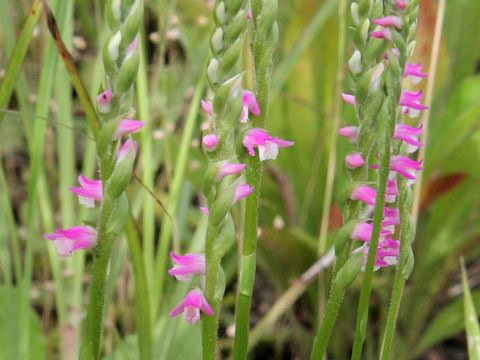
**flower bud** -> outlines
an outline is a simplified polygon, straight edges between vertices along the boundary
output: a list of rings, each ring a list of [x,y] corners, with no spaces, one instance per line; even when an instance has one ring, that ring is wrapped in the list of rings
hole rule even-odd
[[[236,187],[234,198],[234,204],[247,197],[253,193],[254,189],[255,188],[247,184],[243,184]]]
[[[109,90],[105,90],[105,91],[98,95],[97,98],[97,103],[98,109],[100,113],[106,113],[110,112],[111,108],[111,104],[113,97],[113,93]]]
[[[356,143],[358,142],[359,134],[359,127],[349,126],[348,127],[344,127],[339,129],[338,134],[341,136],[348,138],[351,143]]]
[[[213,115],[213,103],[209,100],[201,100],[201,104],[203,111],[207,114],[211,116]]]
[[[351,5],[351,14],[353,21],[355,25],[359,25],[360,24],[359,7],[357,3],[353,2]]]
[[[220,180],[227,176],[234,175],[238,174],[245,170],[246,166],[246,164],[238,163],[224,163],[219,169],[217,174],[217,178]]]
[[[211,38],[211,44],[212,50],[216,53],[223,49],[223,31],[221,27],[217,27]]]
[[[364,43],[367,41],[369,33],[370,26],[370,22],[369,19],[366,19],[361,26],[360,31],[361,38]]]
[[[225,4],[222,0],[217,6],[215,10],[215,15],[216,19],[219,24],[223,24],[226,20],[226,13],[225,8]]]
[[[111,38],[108,43],[108,53],[110,57],[114,62],[118,59],[119,55],[119,49],[122,38],[122,34],[120,30],[118,30]]]
[[[381,78],[383,74],[385,68],[383,62],[381,62],[374,67],[371,75],[370,84],[370,93],[373,93],[378,91],[380,87],[381,82]]]
[[[335,277],[335,285],[340,289],[346,289],[355,279],[357,275],[360,271],[362,267],[363,263],[364,251],[360,251],[358,252],[354,252],[344,265],[339,271]]]
[[[131,178],[132,173],[138,146],[136,142],[130,139],[128,139],[118,151],[116,165],[107,184],[106,195],[112,199],[115,199],[119,197],[125,189]]]
[[[217,59],[213,58],[212,58],[207,68],[207,74],[208,78],[211,83],[215,83],[218,82],[219,78],[219,63]]]
[[[365,162],[361,154],[357,152],[356,152],[346,156],[345,161],[347,168],[352,169],[353,169],[364,166]]]
[[[217,135],[215,134],[207,134],[209,135],[205,135],[202,139],[202,143],[205,150],[211,152],[211,151],[215,151],[219,143],[219,140]]]
[[[362,71],[362,62],[361,55],[360,51],[356,50],[355,51],[349,60],[348,63],[349,68],[352,74],[356,75]]]

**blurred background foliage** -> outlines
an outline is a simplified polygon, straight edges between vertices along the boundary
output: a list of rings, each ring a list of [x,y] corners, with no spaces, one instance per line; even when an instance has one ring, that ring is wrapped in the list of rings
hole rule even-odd
[[[35,359],[76,358],[79,333],[89,279],[90,255],[78,254],[66,261],[58,261],[41,235],[55,227],[72,225],[76,219],[89,220],[64,187],[74,185],[76,174],[81,170],[90,175],[96,174],[93,144],[85,134],[85,117],[56,52],[47,49],[51,42],[42,16],[32,39],[9,109],[0,125],[0,154],[3,168],[0,178],[0,255],[2,284],[0,288],[0,359],[15,359],[16,336],[23,336],[15,313],[23,311],[17,287],[26,241],[34,241],[33,273],[28,310],[30,329],[27,344]],[[283,152],[276,162],[267,163],[262,192],[258,268],[251,327],[255,328],[278,300],[287,306],[272,322],[253,331],[252,359],[308,359],[318,316],[318,282],[302,287],[300,276],[316,261],[328,158],[331,147],[332,114],[339,94],[335,92],[336,71],[346,71],[345,63],[338,64],[338,2],[333,0],[281,0],[279,6],[280,37],[272,80],[274,97],[267,125],[272,134],[295,141],[295,147]],[[406,288],[396,339],[395,359],[464,359],[466,355],[458,256],[465,255],[472,288],[480,282],[480,264],[477,259],[480,251],[480,28],[480,2],[476,0],[447,1],[437,80],[430,125],[420,212],[414,247],[416,266]],[[138,103],[147,107],[148,130],[139,139],[148,156],[141,155],[136,172],[170,210],[172,201],[177,202],[172,247],[183,251],[202,250],[206,221],[199,211],[205,159],[199,146],[203,116],[200,112],[191,144],[186,176],[181,181],[180,197],[172,199],[170,190],[176,174],[178,150],[194,88],[203,75],[212,25],[210,0],[145,0],[144,57],[145,93]],[[102,78],[100,51],[105,32],[101,14],[105,1],[50,0],[63,34],[92,96],[97,94]],[[125,240],[121,238],[112,264],[104,352],[107,359],[137,359],[132,275]],[[200,326],[189,326],[180,319],[168,319],[168,311],[185,294],[187,287],[167,279],[154,323],[154,347],[159,359],[193,359],[201,352]],[[0,76],[4,77],[7,62],[31,4],[25,0],[0,0]],[[367,337],[365,359],[375,359],[390,297],[392,268],[376,272],[369,333]],[[135,181],[129,193],[140,237],[150,228],[156,244],[168,216]],[[331,345],[331,359],[348,359],[354,330],[355,312],[361,278],[357,280],[345,299]],[[223,264],[227,277],[227,291],[223,307],[220,342],[227,357],[231,344],[236,274],[236,249],[232,247]],[[416,59],[428,70],[437,6],[435,0],[422,0]],[[351,147],[342,139],[339,144],[329,236],[339,228],[342,220],[340,212],[348,183],[342,160]],[[42,166],[36,182],[39,190],[34,200],[27,190],[32,174],[31,154],[40,153]],[[28,208],[34,203],[36,238],[28,237]],[[342,124],[355,123],[352,109],[343,109]],[[475,305],[480,306],[480,290],[471,289]],[[291,301],[284,296],[292,287],[299,290]],[[251,69],[251,60],[245,55],[245,68]],[[151,278],[158,276],[146,261]],[[348,29],[346,55],[351,53]],[[348,77],[343,88],[348,92]],[[247,75],[246,86],[253,82]]]

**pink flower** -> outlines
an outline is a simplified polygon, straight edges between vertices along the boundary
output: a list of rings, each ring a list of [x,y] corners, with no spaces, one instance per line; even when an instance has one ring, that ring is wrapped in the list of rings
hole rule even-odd
[[[386,16],[386,17],[375,19],[374,18],[373,23],[380,26],[389,27],[395,27],[400,30],[403,24],[403,23],[401,18],[397,16]]]
[[[421,134],[423,130],[423,125],[421,125],[417,128],[404,124],[398,124],[395,128],[394,137],[395,139],[403,141],[409,145],[407,151],[407,152],[411,153],[416,151],[420,147],[425,146],[417,139]]]
[[[403,107],[403,112],[407,114],[411,117],[414,118],[418,116],[420,111],[428,109],[429,107],[420,103],[420,102],[423,97],[422,91],[415,92],[411,92],[407,90],[403,90],[401,96],[399,105]]]
[[[100,113],[106,113],[110,112],[111,108],[111,103],[113,98],[113,94],[110,90],[106,90],[97,96],[97,100],[98,108]]]
[[[256,116],[258,116],[261,114],[261,110],[257,100],[253,92],[246,90],[243,93],[243,105],[247,107],[248,107],[249,112]]]
[[[203,111],[207,114],[211,116],[213,115],[213,103],[209,100],[201,100],[201,104]]]
[[[351,143],[356,143],[358,142],[359,134],[359,127],[349,126],[348,127],[344,127],[339,129],[338,134],[341,136],[348,138]]]
[[[246,90],[243,93],[243,107],[242,114],[240,120],[242,123],[246,123],[248,121],[248,117],[249,113],[251,113],[256,116],[259,116],[261,113],[260,107],[255,96],[253,92]]]
[[[125,135],[137,132],[141,130],[145,125],[145,123],[141,121],[128,119],[124,119],[119,122],[119,123],[114,135],[115,138],[117,139]]]
[[[216,150],[217,146],[218,146],[219,142],[218,136],[215,134],[207,134],[202,138],[202,142],[203,146],[206,151],[212,151]]]
[[[45,239],[52,240],[57,252],[61,256],[70,256],[75,251],[82,249],[90,249],[96,245],[97,237],[97,232],[92,226],[78,226],[67,229],[56,229],[54,233],[44,235]]]
[[[246,166],[245,164],[239,163],[224,163],[220,168],[218,172],[217,176],[220,180],[227,176],[232,175],[238,174],[245,170]]]
[[[357,240],[366,242],[370,242],[371,240],[373,229],[373,224],[371,223],[364,222],[356,225],[355,226],[351,234],[351,237],[353,240]],[[381,229],[380,236],[382,240],[386,236],[390,235],[390,231],[385,230]]]
[[[205,206],[201,206],[200,208],[199,206],[199,210],[205,215],[209,215],[209,208]]]
[[[375,189],[367,185],[360,185],[356,187],[355,187],[353,191],[352,190],[351,199],[354,200],[358,200],[362,201],[368,205],[373,206],[375,206],[376,193]]]
[[[422,65],[420,64],[413,64],[407,63],[404,72],[403,76],[406,77],[410,76],[411,82],[414,84],[418,84],[422,79],[427,77],[427,74],[422,71]]]
[[[403,176],[407,179],[412,180],[416,180],[417,172],[418,171],[422,170],[422,161],[416,161],[407,157],[403,156],[392,156],[390,164],[390,169],[397,172]]]
[[[379,242],[376,253],[374,265],[374,272],[384,267],[395,265],[398,263],[399,250],[399,246],[395,247],[391,247],[390,245],[392,241],[395,242],[395,240],[387,238],[387,240],[383,240]],[[364,271],[367,263],[370,246],[366,244],[363,246],[353,251],[356,253],[362,251],[364,254],[362,271]]]
[[[246,18],[248,20],[252,20],[253,18],[253,14],[252,9],[248,9],[247,11]]]
[[[377,260],[380,260],[387,264],[385,266],[396,265],[398,261],[400,242],[389,237],[380,241],[378,245],[377,256]]]
[[[396,0],[396,6],[398,10],[405,10],[408,4],[408,0]]]
[[[131,150],[132,152],[133,150],[135,157],[138,151],[138,146],[137,142],[131,139],[127,139],[117,152],[117,156],[116,165],[118,165],[127,155]]]
[[[170,256],[174,264],[173,268],[168,271],[169,274],[173,276],[178,280],[184,282],[190,281],[193,275],[204,275],[206,267],[205,262],[205,254],[194,254],[178,255],[171,251]]]
[[[261,161],[276,159],[278,154],[278,148],[289,147],[294,145],[294,142],[289,141],[274,137],[271,136],[266,130],[258,128],[251,128],[246,134],[243,141],[243,145],[246,147],[250,156],[255,156],[255,147],[258,147],[259,157]]]
[[[364,166],[365,162],[361,154],[357,152],[347,155],[345,161],[347,168],[352,169],[353,169]]]
[[[245,198],[252,194],[255,188],[247,184],[243,184],[238,186],[237,187],[235,191],[234,200],[233,204],[234,203],[236,203],[244,198]]]
[[[78,176],[78,181],[81,187],[71,187],[70,190],[78,196],[79,203],[89,208],[93,208],[95,204],[95,201],[101,202],[103,199],[103,195],[102,184],[101,180],[92,180],[82,175]]]
[[[356,99],[354,95],[349,94],[345,93],[341,93],[341,96],[344,102],[350,105],[355,106],[356,104]]]
[[[138,50],[139,46],[139,40],[138,35],[129,45],[127,48],[126,53],[126,55],[127,57],[132,55]]]
[[[370,35],[374,38],[379,39],[383,39],[391,41],[392,39],[392,35],[391,30],[387,28],[382,28],[384,29],[373,31],[372,31]]]
[[[385,198],[387,203],[390,203],[395,202],[396,198],[399,194],[397,183],[396,179],[388,179],[387,183],[386,194]]]
[[[400,55],[400,52],[398,48],[394,48],[392,49],[391,50],[392,54],[398,59]],[[389,60],[390,56],[390,54],[387,50],[387,52],[385,52],[384,57],[385,60]]]
[[[393,233],[393,229],[390,227],[392,226],[401,224],[400,223],[400,212],[398,208],[395,208],[385,207],[384,212],[384,220],[382,224],[387,229],[392,231]]]
[[[396,240],[389,236],[386,237],[386,238],[381,241],[382,248],[383,247],[395,248],[400,248],[400,241]]]
[[[200,319],[200,311],[202,311],[206,314],[210,316],[214,315],[214,311],[205,298],[203,292],[198,289],[192,289],[186,296],[180,304],[170,312],[170,317],[174,317],[178,315],[183,312],[185,317],[186,321],[192,324],[197,323]]]

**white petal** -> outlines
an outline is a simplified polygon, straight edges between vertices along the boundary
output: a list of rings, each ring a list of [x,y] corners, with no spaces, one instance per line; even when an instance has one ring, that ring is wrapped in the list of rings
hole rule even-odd
[[[259,153],[259,157],[261,161],[269,160],[273,160],[277,158],[278,154],[278,145],[272,142],[267,142],[263,145],[259,145],[258,147]]]
[[[60,256],[64,256],[68,257],[71,256],[72,252],[72,242],[64,238],[61,239],[55,240],[54,239],[53,243],[57,252]]]
[[[416,85],[420,83],[422,80],[422,78],[420,77],[415,76],[411,75],[410,76],[410,81],[412,85]]]
[[[410,118],[417,118],[419,116],[420,112],[420,110],[411,108],[411,110],[410,108],[408,114]]]
[[[407,144],[406,151],[408,153],[413,153],[417,151],[418,147],[418,146],[413,145],[409,144]]]
[[[108,45],[108,48],[109,54],[112,60],[115,61],[118,59],[119,53],[119,49],[120,43],[122,39],[122,35],[121,31],[117,31],[113,37],[111,39]]]
[[[245,106],[244,104],[242,111],[241,117],[240,118],[240,122],[243,123],[247,123],[249,116],[248,118],[249,113],[248,106]]]
[[[79,200],[79,204],[83,205],[88,208],[93,208],[95,207],[95,203],[93,199],[87,197],[81,196],[79,194],[78,198]]]

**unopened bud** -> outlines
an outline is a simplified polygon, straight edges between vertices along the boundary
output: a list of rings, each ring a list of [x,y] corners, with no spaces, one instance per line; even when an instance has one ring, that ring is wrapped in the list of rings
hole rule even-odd
[[[361,38],[364,42],[366,42],[368,38],[369,34],[370,23],[369,19],[366,19],[361,26],[360,32]]]
[[[356,24],[354,25],[358,25],[360,24],[359,7],[357,3],[353,2],[351,5],[351,14],[353,21]]]
[[[119,31],[117,31],[110,40],[108,44],[108,51],[110,56],[113,61],[117,61],[119,54],[119,48],[122,38],[122,33]]]
[[[223,32],[222,28],[218,27],[215,31],[212,36],[211,41],[212,50],[215,52],[219,52],[223,47]]]
[[[385,68],[383,63],[380,63],[374,67],[372,73],[370,81],[370,93],[373,93],[378,91],[380,87],[381,82],[381,78],[383,74]]]
[[[111,103],[113,98],[113,94],[110,90],[106,90],[97,96],[97,101],[98,109],[100,113],[106,113],[110,112],[111,108]]]
[[[215,10],[215,15],[217,20],[219,24],[223,24],[226,20],[226,13],[225,8],[225,4],[222,0],[217,6]]]
[[[215,151],[218,145],[219,141],[218,136],[215,134],[208,134],[203,137],[202,142],[203,146],[206,151]]]
[[[217,59],[213,58],[212,58],[207,68],[207,74],[208,78],[211,83],[215,83],[218,82],[219,78],[219,64]]]
[[[362,63],[361,54],[359,50],[355,50],[355,51],[349,60],[348,63],[349,68],[352,74],[355,74],[353,75],[360,73],[362,70]]]
[[[360,271],[362,267],[363,263],[364,255],[364,251],[357,251],[359,252],[354,252],[337,274],[335,278],[335,285],[340,289],[346,289],[353,282]]]

